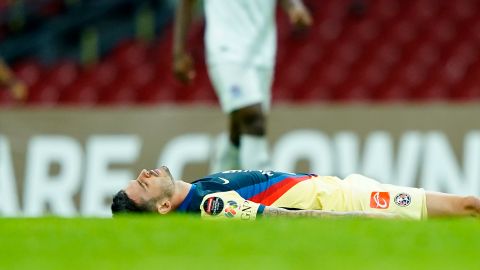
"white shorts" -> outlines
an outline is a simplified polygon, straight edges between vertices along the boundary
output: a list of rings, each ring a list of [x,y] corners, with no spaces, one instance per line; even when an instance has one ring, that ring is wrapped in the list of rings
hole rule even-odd
[[[260,103],[265,112],[269,111],[271,100],[271,88],[273,76],[273,68],[252,66],[244,66],[240,64],[217,64],[209,66],[208,70],[210,78],[220,102],[222,109],[226,114],[244,107]]]

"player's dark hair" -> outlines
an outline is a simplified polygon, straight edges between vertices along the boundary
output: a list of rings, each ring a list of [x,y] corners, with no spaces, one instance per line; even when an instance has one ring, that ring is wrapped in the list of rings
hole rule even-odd
[[[138,213],[144,213],[149,212],[147,208],[148,207],[138,205],[132,200],[128,197],[124,190],[120,190],[113,198],[113,203],[112,201],[111,209],[113,216],[118,216],[119,214]]]

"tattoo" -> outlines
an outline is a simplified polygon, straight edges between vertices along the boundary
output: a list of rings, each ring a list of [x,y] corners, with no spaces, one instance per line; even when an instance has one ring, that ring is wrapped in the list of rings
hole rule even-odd
[[[264,216],[278,217],[281,216],[300,217],[311,216],[314,214],[318,215],[316,216],[321,216],[322,212],[317,213],[310,210],[290,210],[281,208],[271,207],[266,207],[263,213]]]
[[[321,210],[292,210],[281,208],[271,207],[266,206],[262,216],[269,217],[317,217],[321,218],[332,217],[356,217],[379,218],[392,218],[398,216],[388,213],[377,213],[356,211],[344,212],[337,212]]]

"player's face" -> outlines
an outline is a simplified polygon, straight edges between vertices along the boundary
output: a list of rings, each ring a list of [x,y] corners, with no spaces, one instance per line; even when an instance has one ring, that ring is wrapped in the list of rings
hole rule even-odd
[[[125,191],[129,198],[133,200],[135,203],[140,204],[148,201],[160,199],[165,197],[165,193],[169,190],[172,191],[174,187],[173,177],[166,166],[162,166],[161,168],[148,170],[146,169],[142,170],[136,179],[129,182],[128,186],[126,187]]]

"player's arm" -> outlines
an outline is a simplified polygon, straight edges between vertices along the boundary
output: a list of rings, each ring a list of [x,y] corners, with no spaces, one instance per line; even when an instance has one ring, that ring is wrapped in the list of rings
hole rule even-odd
[[[264,205],[247,200],[242,197],[235,191],[229,191],[225,192],[220,192],[209,194],[204,197],[200,206],[200,210],[202,218],[214,219],[255,220],[257,216],[261,215],[265,207]]]
[[[0,87],[5,87],[10,90],[12,94],[15,99],[20,100],[24,99],[26,95],[26,88],[23,82],[20,81],[15,77],[13,73],[2,59],[0,59]]]
[[[216,219],[228,219],[253,220],[259,217],[302,217],[325,218],[359,217],[372,218],[395,218],[400,216],[388,213],[377,213],[356,211],[348,212],[338,212],[319,210],[290,210],[282,208],[267,206],[244,199],[239,194],[233,191],[215,193],[205,196],[200,206],[201,216],[205,218]]]
[[[186,48],[186,43],[188,31],[192,20],[193,14],[193,7],[195,3],[195,0],[180,0],[177,6],[175,17],[174,29],[173,46],[173,71],[176,78],[180,81],[184,83],[188,83],[194,78],[195,74],[193,66],[193,61]]]
[[[310,13],[303,3],[302,0],[280,0],[280,3],[282,7],[288,15],[291,23],[296,26],[302,28],[309,26],[314,22]]]
[[[262,216],[267,217],[304,217],[327,218],[343,218],[354,217],[377,218],[395,218],[400,217],[394,214],[388,213],[383,213],[363,212],[359,211],[339,212],[320,210],[292,210],[270,206],[266,206],[263,212]]]

